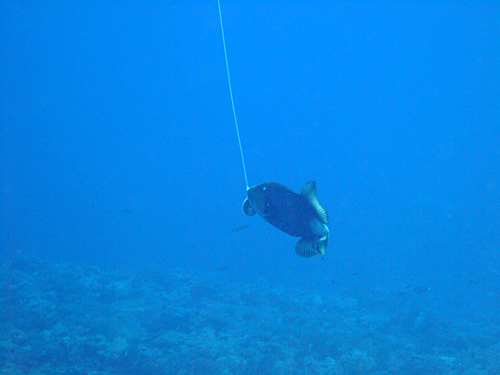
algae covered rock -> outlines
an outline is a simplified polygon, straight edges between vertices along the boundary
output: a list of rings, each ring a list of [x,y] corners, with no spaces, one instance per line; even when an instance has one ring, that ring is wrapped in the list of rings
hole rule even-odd
[[[375,366],[375,361],[373,357],[368,356],[366,351],[354,349],[350,353],[341,356],[339,361],[342,367],[347,373],[352,374],[366,374],[370,372]]]

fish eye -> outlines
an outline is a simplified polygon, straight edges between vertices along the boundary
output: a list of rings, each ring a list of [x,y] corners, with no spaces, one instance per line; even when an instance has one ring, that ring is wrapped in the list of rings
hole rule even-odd
[[[265,187],[263,187],[262,190],[264,191],[268,188]]]

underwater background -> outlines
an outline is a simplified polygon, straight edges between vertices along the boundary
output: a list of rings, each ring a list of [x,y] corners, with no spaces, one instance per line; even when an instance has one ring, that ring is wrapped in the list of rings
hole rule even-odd
[[[378,374],[441,374],[500,375],[500,5],[493,1],[463,2],[372,2],[221,1],[233,94],[250,186],[274,180],[298,192],[309,180],[317,181],[319,201],[328,209],[330,236],[326,256],[305,259],[295,256],[296,238],[288,236],[258,217],[247,217],[241,210],[246,191],[229,94],[217,1],[116,2],[8,1],[0,3],[0,374]]]

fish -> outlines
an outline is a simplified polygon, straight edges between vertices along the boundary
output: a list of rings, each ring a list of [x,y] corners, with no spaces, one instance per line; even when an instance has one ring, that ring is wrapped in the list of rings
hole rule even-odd
[[[417,286],[412,285],[414,284],[407,284],[405,285],[400,287],[398,293],[398,295],[407,295],[411,292],[412,292],[417,295],[422,295],[426,293],[431,292],[431,288],[427,287]]]
[[[302,189],[299,195],[284,185],[274,182],[265,182],[247,189],[247,197],[243,203],[243,210],[246,215],[252,216],[257,213],[266,221],[290,236],[301,237],[295,247],[296,254],[301,257],[308,258],[318,255],[325,255],[329,237],[328,220],[328,211],[318,202],[316,182],[311,180]]]
[[[250,225],[248,224],[242,224],[244,225],[237,226],[232,228],[231,231],[233,233],[235,233],[245,229]]]
[[[431,289],[427,287],[423,287],[417,286],[412,289],[412,290],[415,294],[420,295],[424,294],[431,291]]]

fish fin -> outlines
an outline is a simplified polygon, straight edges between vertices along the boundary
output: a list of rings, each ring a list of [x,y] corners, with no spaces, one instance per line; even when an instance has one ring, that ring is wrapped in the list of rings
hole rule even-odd
[[[322,206],[317,197],[317,192],[316,181],[310,181],[302,188],[301,195],[309,201],[313,206],[317,212],[321,220],[324,224],[328,224],[328,213],[326,209]]]
[[[250,201],[246,198],[243,203],[243,209],[244,213],[248,216],[252,216],[256,214],[256,213],[255,209],[251,206]]]
[[[317,240],[309,238],[301,238],[297,243],[295,249],[297,255],[304,258],[309,258],[320,254],[324,256],[326,249],[326,244],[324,239]]]
[[[316,250],[317,250],[319,254],[321,254],[323,259],[326,252],[326,250],[328,243],[329,234],[327,234],[327,235],[316,241]]]

